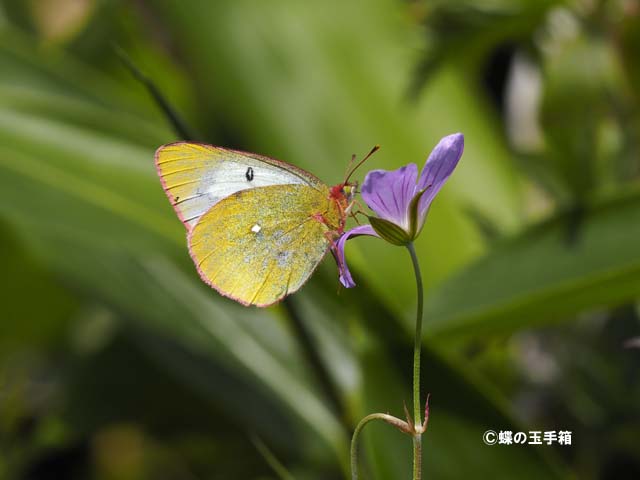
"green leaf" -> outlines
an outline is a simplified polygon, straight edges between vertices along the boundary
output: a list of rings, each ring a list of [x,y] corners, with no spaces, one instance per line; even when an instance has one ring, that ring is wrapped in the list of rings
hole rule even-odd
[[[420,63],[414,83],[414,90],[418,89],[428,82],[441,67],[451,60],[479,65],[495,49],[501,45],[518,42],[523,38],[533,34],[544,21],[549,10],[557,4],[561,4],[561,0],[506,0],[480,3],[470,0],[443,0],[430,2],[421,8],[416,8],[419,18],[424,21],[428,39],[426,54]]]
[[[606,122],[610,123],[615,111],[611,98],[621,89],[620,74],[615,51],[611,45],[598,38],[589,38],[586,33],[556,46],[557,52],[548,55],[544,65],[545,83],[540,115],[548,146],[547,166],[567,188],[571,200],[582,200],[597,187],[601,187],[614,169],[611,164],[598,169],[599,154],[603,149],[601,132]]]
[[[637,188],[614,197],[591,202],[576,227],[571,214],[557,216],[495,246],[492,252],[429,293],[426,305],[427,335],[432,337],[476,335],[480,332],[511,331],[569,318],[585,310],[617,305],[637,298],[640,286],[640,192]],[[570,233],[572,228],[577,229],[573,239]]]
[[[0,263],[2,267],[2,274],[0,282],[0,290],[2,294],[0,330],[0,358],[17,350],[33,349],[39,347],[45,349],[64,336],[65,330],[76,307],[76,303],[70,293],[61,287],[30,253],[20,238],[4,221],[0,221]]]

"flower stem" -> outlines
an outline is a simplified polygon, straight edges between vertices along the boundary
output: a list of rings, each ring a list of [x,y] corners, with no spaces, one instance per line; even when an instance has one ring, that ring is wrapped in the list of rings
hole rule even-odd
[[[417,307],[416,324],[414,342],[413,369],[413,397],[414,421],[416,432],[413,439],[414,446],[413,473],[413,480],[421,480],[421,465],[422,455],[421,440],[422,430],[421,411],[422,407],[420,399],[420,366],[422,338],[423,296],[423,284],[418,260],[413,243],[408,243],[407,248],[410,254],[415,274],[417,289]]]
[[[422,476],[421,460],[422,458],[422,433],[416,433],[413,437],[413,450],[414,454],[413,469],[413,480],[421,480]]]

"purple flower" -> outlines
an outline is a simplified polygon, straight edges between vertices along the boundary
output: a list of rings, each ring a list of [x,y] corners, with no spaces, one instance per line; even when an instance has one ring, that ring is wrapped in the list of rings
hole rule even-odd
[[[356,227],[343,234],[336,243],[334,251],[340,274],[340,281],[345,287],[350,288],[355,286],[345,260],[344,249],[347,240],[355,236],[368,235],[380,237],[396,245],[406,245],[418,236],[422,229],[431,203],[455,168],[463,152],[464,138],[460,132],[443,138],[430,154],[418,178],[418,167],[414,164],[406,165],[394,171],[378,170],[371,171],[366,175],[362,188],[362,196],[365,202],[378,217],[369,217],[371,224]]]

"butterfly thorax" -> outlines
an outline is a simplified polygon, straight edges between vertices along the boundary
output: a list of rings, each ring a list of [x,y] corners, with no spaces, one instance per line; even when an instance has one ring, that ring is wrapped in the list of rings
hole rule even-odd
[[[338,235],[343,234],[346,223],[346,219],[352,206],[355,193],[356,184],[349,184],[341,183],[330,188],[328,197],[329,203],[329,211],[319,220],[326,224],[330,231]]]

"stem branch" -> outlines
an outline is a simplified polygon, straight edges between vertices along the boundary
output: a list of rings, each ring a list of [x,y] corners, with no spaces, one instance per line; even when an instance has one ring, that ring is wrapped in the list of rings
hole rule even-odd
[[[398,429],[404,433],[409,433],[410,425],[403,421],[395,417],[388,414],[378,413],[373,413],[363,418],[356,427],[352,436],[351,447],[351,466],[352,480],[358,480],[358,447],[357,442],[360,431],[364,428],[365,425],[374,420],[382,420]]]

